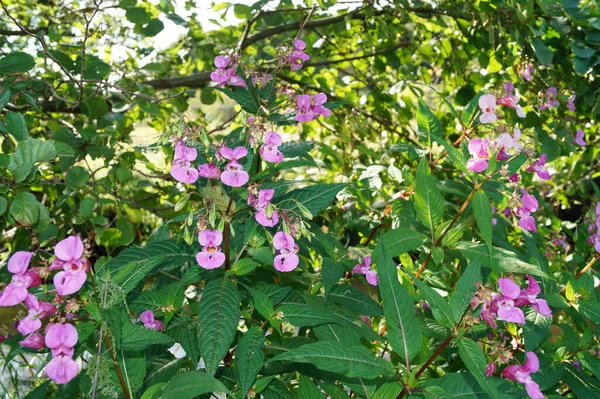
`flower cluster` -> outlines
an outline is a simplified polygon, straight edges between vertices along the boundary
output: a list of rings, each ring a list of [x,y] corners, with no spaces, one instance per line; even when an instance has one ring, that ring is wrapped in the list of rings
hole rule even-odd
[[[34,349],[43,349],[43,336],[38,332],[42,326],[42,320],[51,316],[58,310],[56,308],[52,303],[39,301],[35,295],[28,294],[24,302],[28,309],[28,315],[17,323],[17,330],[26,338],[19,342],[22,346]]]
[[[32,269],[28,269],[33,253],[24,251],[18,251],[8,260],[8,271],[13,274],[11,281],[6,287],[0,298],[0,306],[14,306],[24,301],[28,295],[28,287],[34,287],[41,284],[41,279],[38,273]]]
[[[223,146],[217,152],[218,157],[225,159],[229,161],[224,168],[223,172],[220,175],[221,181],[226,185],[233,187],[240,187],[246,184],[249,179],[249,175],[238,161],[249,153],[245,147],[239,146],[233,149]]]
[[[594,218],[588,226],[588,230],[591,235],[589,236],[588,241],[589,244],[594,245],[595,250],[600,253],[600,202],[596,206]]]
[[[362,274],[365,275],[367,281],[370,285],[374,286],[378,286],[378,277],[377,272],[372,269],[371,256],[366,256],[362,258],[362,262],[358,264],[352,269],[352,273]]]
[[[197,150],[192,147],[186,146],[182,140],[177,140],[175,147],[175,151],[170,172],[171,176],[178,181],[187,184],[192,184],[196,182],[200,172],[191,163],[197,159]]]
[[[302,123],[312,121],[320,116],[327,117],[331,116],[331,111],[323,105],[327,102],[327,95],[323,93],[319,93],[314,95],[298,95],[296,98],[296,114],[295,118],[297,121]]]
[[[475,138],[470,140],[468,146],[468,150],[472,157],[468,160],[467,165],[468,170],[475,172],[481,172],[486,170],[488,166],[488,161],[490,157],[489,152],[489,147],[490,145],[489,140],[480,138]]]
[[[546,163],[547,158],[547,154],[542,154],[539,159],[534,161],[533,163],[528,166],[527,171],[528,172],[535,172],[540,179],[545,180],[549,180],[551,176],[549,172],[544,167]]]
[[[537,210],[539,205],[537,200],[534,196],[530,195],[524,188],[521,192],[521,205],[516,206],[512,211],[519,219],[518,225],[524,230],[536,232],[537,230],[535,220],[531,214]]]
[[[78,334],[76,328],[71,324],[67,323],[63,324],[58,323],[50,326],[47,330],[45,340],[46,346],[51,349],[52,359],[46,366],[46,373],[51,379],[60,384],[64,384],[72,380],[79,372],[79,365],[73,360],[74,348],[78,340]]]
[[[282,139],[280,135],[272,131],[268,131],[265,136],[264,142],[259,148],[259,153],[264,160],[268,162],[275,163],[280,163],[283,159],[283,155],[279,148],[282,143]]]
[[[141,313],[139,318],[145,327],[154,330],[159,331],[163,329],[164,327],[163,323],[155,319],[154,313],[150,310],[145,310],[145,311]]]
[[[540,110],[545,110],[549,109],[556,108],[560,105],[560,103],[556,97],[557,97],[557,88],[555,87],[550,87],[546,90],[545,95],[545,102],[540,105]]]
[[[528,286],[526,289],[521,289],[511,278],[502,278],[498,280],[500,293],[490,291],[482,287],[478,291],[471,301],[471,305],[474,310],[480,303],[482,305],[480,317],[492,327],[497,329],[496,319],[498,318],[507,322],[513,322],[519,324],[525,324],[525,317],[523,311],[520,307],[528,305],[532,306],[535,311],[543,316],[550,317],[552,313],[546,301],[537,297],[541,290],[536,280],[527,274]]]
[[[273,238],[273,245],[277,252],[274,261],[274,265],[275,269],[281,272],[289,272],[295,269],[299,263],[299,258],[297,254],[299,248],[294,239],[291,235],[282,231],[278,231]]]
[[[518,90],[514,89],[514,84],[509,80],[503,87],[506,93],[498,98],[497,103],[506,107],[514,109],[520,118],[525,118],[526,115],[523,109],[519,104],[520,96]]]
[[[237,63],[236,58],[228,55],[223,56],[217,56],[214,60],[214,65],[218,68],[209,75],[212,81],[217,83],[219,87],[223,87],[228,84],[232,86],[242,87],[246,87],[246,81],[236,73]]]
[[[279,221],[279,216],[277,211],[273,209],[273,207],[270,201],[274,198],[275,191],[271,189],[259,190],[257,196],[249,187],[248,201],[248,205],[252,207],[256,210],[255,219],[259,224],[265,227],[274,227]]]
[[[213,269],[218,268],[223,265],[226,259],[225,255],[221,250],[220,245],[223,240],[223,234],[218,230],[204,230],[199,233],[199,243],[203,248],[196,256],[197,263],[205,269]]]

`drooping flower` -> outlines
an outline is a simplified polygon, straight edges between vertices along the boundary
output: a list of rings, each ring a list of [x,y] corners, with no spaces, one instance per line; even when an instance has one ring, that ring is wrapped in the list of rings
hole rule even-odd
[[[296,71],[302,68],[304,62],[308,61],[311,57],[303,51],[306,47],[306,43],[299,39],[292,41],[293,49],[287,57],[287,61],[290,65],[290,69],[293,71]]]
[[[543,399],[544,396],[537,383],[533,381],[531,374],[536,373],[539,369],[539,361],[534,352],[526,352],[526,360],[522,366],[512,365],[505,368],[502,373],[502,377],[524,384],[528,394],[531,399]]]
[[[24,274],[27,270],[29,266],[33,253],[25,251],[17,251],[9,258],[7,268],[10,273],[17,274]]]
[[[551,176],[549,172],[544,168],[547,158],[547,154],[542,154],[539,159],[530,164],[527,169],[528,172],[535,172],[539,178],[545,180],[549,180]]]
[[[515,126],[513,135],[506,133],[502,133],[493,143],[493,147],[498,150],[497,159],[499,160],[503,160],[508,158],[508,152],[510,149],[514,149],[516,153],[520,153],[523,148],[519,141],[521,136],[521,130],[516,126]]]
[[[199,172],[199,176],[210,179],[216,178],[220,178],[221,172],[216,164],[212,163],[204,163],[206,164],[199,165],[198,168]]]
[[[18,304],[24,301],[28,294],[28,289],[32,282],[32,278],[24,274],[16,274],[12,276],[11,282],[6,286],[4,291],[0,297],[0,306],[13,306]]]
[[[531,214],[537,210],[539,205],[537,200],[534,196],[530,195],[524,188],[521,192],[522,193],[521,202],[522,205],[516,207],[513,211],[516,216],[519,217],[519,226],[524,230],[536,232],[537,230],[535,220]]]
[[[585,140],[585,133],[583,130],[579,129],[576,132],[576,136],[572,143],[574,143],[580,146],[585,147],[587,144]]]
[[[276,163],[280,163],[283,159],[283,155],[278,147],[282,144],[282,138],[275,132],[269,131],[265,136],[264,142],[259,148],[259,153],[264,160],[268,162]]]
[[[148,328],[158,331],[162,330],[164,327],[163,323],[157,320],[155,320],[154,313],[150,310],[146,310],[140,314],[140,320],[144,325],[147,329]]]
[[[18,331],[25,336],[39,330],[42,325],[42,319],[47,317],[56,312],[56,307],[48,302],[39,302],[37,298],[31,294],[29,294],[25,300],[25,304],[29,309],[28,315],[23,319],[18,322],[17,327]]]
[[[236,73],[237,61],[235,57],[225,56],[217,56],[214,60],[214,64],[217,68],[215,71],[211,72],[210,77],[212,81],[217,83],[219,87],[223,87],[228,84],[232,86],[246,87],[246,81]]]
[[[518,72],[519,76],[523,77],[526,81],[531,81],[534,70],[533,64],[529,63],[527,63],[520,68],[519,68]]]
[[[60,355],[53,357],[51,361],[47,364],[45,369],[47,376],[58,384],[65,384],[75,378],[79,372],[79,367],[77,363],[69,356],[65,355]]]
[[[494,111],[496,106],[496,98],[491,94],[485,94],[480,97],[478,101],[479,106],[481,111],[480,122],[484,124],[491,123],[497,120],[497,117]]]
[[[192,163],[197,157],[197,149],[185,145],[181,139],[176,143],[174,156],[170,171],[171,176],[176,180],[185,184],[192,184],[196,182],[200,172],[194,167]]]
[[[574,102],[576,98],[576,95],[574,94],[570,96],[567,101],[567,108],[568,108],[570,112],[575,112],[575,106]]]
[[[528,288],[521,290],[521,291],[518,297],[515,301],[515,305],[518,306],[531,305],[537,313],[547,317],[552,317],[552,312],[547,303],[546,300],[536,297],[541,293],[541,289],[539,285],[535,279],[529,275],[526,275],[528,282]]]
[[[295,119],[299,122],[308,122],[313,120],[320,116],[329,117],[331,113],[331,111],[323,105],[327,102],[327,95],[324,93],[319,93],[313,96],[307,95],[298,95],[296,98],[296,114]]]
[[[489,153],[489,140],[479,138],[475,138],[469,141],[468,148],[469,152],[472,156],[467,163],[467,167],[470,171],[477,172],[481,172],[487,169],[488,165]]]
[[[491,362],[487,364],[485,373],[486,377],[488,377],[492,376],[495,372],[497,368],[496,366],[497,365],[492,362]]]
[[[255,220],[264,227],[274,227],[279,221],[279,214],[273,207],[270,202],[273,199],[275,191],[271,189],[259,190],[258,196],[255,197],[253,193],[249,193],[248,200],[249,205],[253,206],[256,211],[255,216]]]
[[[294,270],[299,264],[299,258],[297,254],[299,248],[295,243],[294,239],[290,234],[280,231],[273,236],[273,245],[277,252],[274,261],[274,265],[275,269],[281,272],[288,272]]]
[[[515,306],[515,301],[519,296],[521,291],[518,285],[512,280],[508,278],[501,278],[499,281],[500,290],[503,295],[495,299],[497,303],[498,309],[497,314],[500,319],[505,321],[518,323],[519,324],[525,324],[525,317],[522,310]]]
[[[525,118],[525,113],[522,107],[518,103],[520,99],[520,96],[517,89],[516,91],[512,82],[509,81],[503,86],[506,93],[501,96],[497,101],[498,104],[514,109],[520,118]]]
[[[242,165],[235,161],[231,161],[226,165],[224,170],[220,176],[222,183],[231,187],[240,187],[246,184],[249,180],[249,175],[244,169]]]
[[[76,329],[72,324],[66,323],[57,323],[52,325],[47,329],[45,339],[45,345],[51,349],[52,355],[54,357],[61,355],[73,356],[74,351],[73,347],[77,344],[78,338],[78,334]]]
[[[364,274],[368,283],[373,286],[378,286],[378,277],[377,272],[372,269],[371,258],[370,256],[366,256],[362,258],[362,262],[356,265],[352,270],[353,273]]]
[[[20,345],[24,347],[39,350],[43,348],[44,346],[44,337],[39,332],[35,332],[35,333],[29,335],[24,339],[20,341],[19,342]]]

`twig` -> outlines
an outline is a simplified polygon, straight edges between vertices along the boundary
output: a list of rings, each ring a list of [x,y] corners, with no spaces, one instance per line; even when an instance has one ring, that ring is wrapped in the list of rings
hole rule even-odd
[[[591,269],[596,262],[600,257],[598,256],[594,256],[580,271],[576,274],[575,279],[579,279],[582,276],[589,270]],[[564,286],[559,292],[559,294],[563,294],[568,286]]]

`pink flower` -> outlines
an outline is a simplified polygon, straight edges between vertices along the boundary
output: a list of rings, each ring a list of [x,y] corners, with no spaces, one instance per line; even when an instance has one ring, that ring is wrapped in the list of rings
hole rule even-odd
[[[282,139],[280,135],[275,132],[271,131],[270,131],[265,135],[264,144],[267,145],[280,146],[282,143]]]
[[[182,160],[174,160],[170,170],[170,175],[176,180],[185,184],[192,184],[196,182],[199,176],[199,172],[196,168],[192,167],[190,161]]]
[[[515,301],[519,296],[521,291],[518,285],[513,280],[506,278],[499,279],[499,284],[502,296],[495,299],[497,302],[498,310],[497,312],[498,316],[501,320],[523,324],[525,323],[525,317],[523,311],[515,306]]]
[[[560,102],[556,99],[557,93],[557,89],[554,87],[549,87],[545,93],[546,101],[540,105],[540,110],[544,110],[548,109],[557,108],[560,104]]]
[[[482,113],[480,117],[480,122],[484,124],[489,123],[496,121],[497,117],[494,111],[496,104],[496,100],[494,96],[490,94],[486,94],[479,97],[478,103]]]
[[[508,159],[507,152],[512,148],[518,153],[520,153],[522,149],[522,146],[519,142],[521,135],[521,130],[517,127],[515,127],[513,136],[506,132],[502,134],[493,142],[493,146],[499,150],[497,157],[498,160]]]
[[[56,288],[57,293],[62,296],[66,295],[70,295],[79,291],[84,284],[87,278],[87,273],[82,268],[77,270],[61,271],[54,276],[53,282]]]
[[[60,355],[53,358],[46,366],[45,370],[48,377],[54,381],[59,384],[65,384],[75,378],[79,372],[79,367],[75,361],[69,356],[65,355]]]
[[[51,349],[52,355],[54,357],[61,355],[73,356],[73,347],[77,344],[78,338],[78,334],[76,329],[72,324],[66,323],[62,324],[58,323],[50,326],[47,330],[45,340],[46,346]]]
[[[485,373],[486,377],[488,377],[492,376],[495,372],[497,368],[495,364],[491,362],[487,364]]]
[[[574,102],[576,98],[576,95],[574,94],[572,95],[571,95],[567,101],[567,106],[570,112],[575,112],[575,106]]]
[[[271,189],[267,189],[263,190],[260,190],[258,196],[257,207],[262,208],[266,207],[273,198],[274,198],[275,190]]]
[[[213,269],[218,268],[223,265],[226,259],[225,253],[221,252],[220,247],[204,247],[201,252],[196,255],[196,259],[198,264],[205,269]]]
[[[576,132],[576,136],[572,143],[574,143],[583,147],[585,147],[587,144],[585,140],[585,134],[583,130],[579,129]]]
[[[243,157],[247,156],[248,152],[246,148],[242,146],[239,146],[233,149],[223,146],[218,151],[219,156],[230,161],[237,161]]]
[[[75,263],[83,256],[84,246],[83,242],[79,236],[71,236],[64,239],[57,244],[54,250],[54,253],[59,260],[65,263]]]
[[[222,172],[220,177],[223,184],[233,187],[240,187],[246,184],[249,180],[249,175],[243,168],[243,166],[235,161],[231,161],[225,166],[225,170]]]
[[[27,336],[26,338],[20,341],[18,343],[24,347],[39,350],[43,348],[44,346],[44,337],[38,332],[37,332]]]
[[[517,115],[521,118],[525,118],[525,113],[521,106],[518,103],[520,99],[520,95],[514,88],[513,82],[509,81],[503,86],[507,94],[502,95],[498,100],[498,104],[511,108],[516,110]]]
[[[296,255],[298,251],[298,247],[295,243],[294,238],[289,234],[282,231],[276,233],[273,239],[273,246],[278,252],[274,260],[274,265],[275,269],[281,272],[288,272],[293,270],[299,265],[299,257]]]
[[[279,221],[279,217],[277,212],[276,211],[272,211],[270,216],[268,216],[267,211],[262,209],[255,213],[255,220],[260,224],[265,227],[274,227]]]
[[[31,277],[23,274],[16,274],[12,276],[11,283],[8,284],[0,297],[0,306],[13,306],[18,304],[24,301],[28,294],[27,288],[31,285],[32,281]]]
[[[515,174],[510,175],[508,179],[509,181],[510,182],[515,183],[520,181],[520,177],[518,173],[513,173]]]
[[[199,241],[200,245],[205,246],[211,246],[215,247],[221,245],[223,238],[222,232],[218,230],[207,230],[200,231],[199,236]]]
[[[217,69],[210,74],[210,79],[218,84],[218,87],[223,87],[227,84],[240,87],[246,87],[246,81],[236,73],[237,60],[229,56],[218,56],[214,58],[214,63]]]
[[[29,266],[33,253],[25,251],[18,251],[13,254],[8,261],[8,271],[14,274],[24,274],[27,270]]]
[[[537,200],[534,196],[530,195],[525,189],[521,190],[522,196],[522,204],[525,211],[529,213],[533,213],[533,212],[537,211],[539,205]]]
[[[158,331],[162,330],[164,327],[163,323],[157,320],[155,320],[153,312],[150,310],[146,310],[140,314],[140,320],[144,325],[147,329],[148,328]]]
[[[294,71],[298,70],[302,68],[304,62],[309,60],[310,58],[303,50],[307,47],[304,41],[298,39],[293,41],[294,48],[291,52],[287,57],[287,61],[290,65],[290,69]]]
[[[469,152],[473,157],[467,161],[467,168],[471,171],[477,172],[481,172],[487,169],[488,165],[489,153],[488,154],[489,146],[489,141],[485,139],[476,138],[469,141],[468,148]]]
[[[518,74],[522,77],[527,81],[531,81],[532,79],[532,75],[534,71],[534,67],[531,63],[527,63],[526,65],[518,70]]]
[[[541,293],[541,289],[537,282],[532,276],[526,275],[528,282],[528,288],[521,291],[518,297],[515,301],[515,305],[518,306],[531,305],[537,313],[547,317],[552,317],[552,312],[547,303],[546,300],[537,298],[537,294]]]
[[[544,395],[540,390],[539,385],[533,381],[531,374],[536,373],[539,369],[539,361],[534,352],[527,352],[526,357],[527,359],[524,364],[520,366],[516,365],[512,365],[505,368],[502,373],[502,377],[524,384],[528,394],[531,399],[543,399]]]
[[[193,147],[188,147],[181,140],[177,142],[175,149],[175,153],[174,158],[178,160],[183,160],[192,161],[196,160],[197,156],[197,150]]]
[[[277,146],[271,145],[266,145],[264,144],[259,147],[259,153],[263,159],[267,162],[276,163],[280,163],[283,159],[283,155]]]
[[[219,178],[221,174],[221,172],[215,163],[206,163],[199,166],[198,167],[199,172],[199,176],[210,179],[215,178]]]
[[[297,95],[296,102],[297,107],[295,119],[299,122],[308,122],[320,116],[328,117],[331,113],[331,111],[323,106],[327,102],[327,97],[325,93],[319,93],[311,97],[308,95]]]
[[[353,273],[364,274],[368,283],[373,286],[378,286],[378,276],[376,271],[372,270],[371,257],[369,256],[364,256],[361,263],[357,264],[352,270]]]
[[[544,170],[544,166],[546,162],[547,156],[546,154],[542,154],[539,159],[533,162],[527,169],[528,172],[535,172],[539,178],[545,180],[549,180],[551,176],[549,172],[545,169]]]
[[[228,67],[231,61],[231,57],[229,56],[217,56],[216,58],[215,56],[214,62],[215,66],[219,69],[224,69]]]

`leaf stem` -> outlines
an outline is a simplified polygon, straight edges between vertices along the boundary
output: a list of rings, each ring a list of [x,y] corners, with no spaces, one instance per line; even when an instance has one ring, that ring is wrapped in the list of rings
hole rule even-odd
[[[583,275],[589,270],[591,269],[598,259],[600,259],[600,256],[595,256],[575,275],[575,279],[579,279]],[[563,294],[568,286],[565,285],[559,292],[559,294]]]

